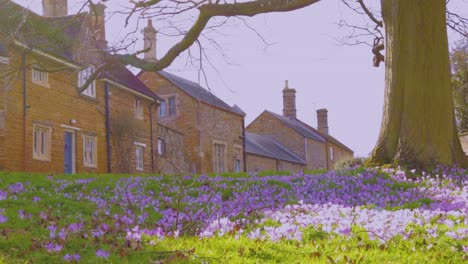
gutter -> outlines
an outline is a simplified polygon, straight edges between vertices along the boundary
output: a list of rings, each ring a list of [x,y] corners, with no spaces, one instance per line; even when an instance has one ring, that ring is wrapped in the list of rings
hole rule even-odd
[[[138,96],[142,97],[151,101],[160,101],[151,97],[138,92],[118,83],[107,78],[102,78],[101,80],[105,81],[119,88]]]
[[[153,126],[153,115],[152,108],[157,102],[156,100],[149,105],[150,124],[150,131],[151,149],[151,160],[152,172],[155,172],[155,156],[156,156],[154,152],[154,145]]]
[[[243,160],[244,172],[247,172],[247,166],[246,149],[246,141],[245,124],[245,117],[243,117],[242,122],[242,131],[243,149]]]
[[[106,80],[104,83],[105,89],[105,120],[106,138],[106,142],[107,162],[107,169],[108,173],[112,173],[112,155],[111,151],[112,151],[111,147],[110,132],[110,105],[109,88],[109,84]]]
[[[70,67],[76,69],[76,70],[80,70],[82,68],[80,65],[74,64],[62,59],[44,52],[37,49],[33,48],[28,45],[18,41],[19,40],[14,40],[14,44],[25,49],[29,49],[30,51],[42,56],[43,56],[55,61]]]

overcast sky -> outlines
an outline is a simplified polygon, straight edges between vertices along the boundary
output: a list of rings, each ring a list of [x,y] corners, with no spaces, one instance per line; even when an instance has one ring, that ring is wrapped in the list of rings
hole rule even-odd
[[[201,79],[202,85],[209,88],[216,95],[230,104],[236,104],[247,113],[246,125],[266,109],[281,114],[282,110],[282,92],[285,80],[289,80],[290,87],[295,88],[297,92],[297,102],[298,118],[316,127],[316,109],[328,108],[329,133],[355,151],[355,156],[368,156],[377,140],[383,111],[384,67],[376,68],[372,67],[372,55],[369,46],[348,46],[340,43],[347,34],[347,30],[338,27],[337,23],[344,18],[350,23],[360,23],[363,18],[349,15],[348,10],[337,0],[325,0],[306,8],[288,13],[268,14],[245,19],[249,26],[256,30],[250,30],[241,20],[233,20],[225,26],[216,29],[218,33],[212,33],[208,36],[222,47],[222,54],[206,40],[202,42],[211,64],[204,62],[208,85]],[[118,0],[112,0],[105,3],[108,7],[107,36],[109,42],[119,41],[128,30],[124,29],[122,16],[109,16],[113,11],[119,9]],[[168,71],[196,82],[199,80],[199,71],[187,64],[187,56],[182,55],[175,61]],[[158,55],[164,54],[177,39],[158,34]],[[40,14],[42,13],[41,0],[14,0]],[[457,9],[468,10],[467,0],[456,0]],[[168,33],[167,25],[155,23],[157,30]],[[70,12],[76,12],[77,2],[69,0]],[[270,44],[266,45],[256,34],[258,33]],[[141,48],[140,40],[136,45]]]

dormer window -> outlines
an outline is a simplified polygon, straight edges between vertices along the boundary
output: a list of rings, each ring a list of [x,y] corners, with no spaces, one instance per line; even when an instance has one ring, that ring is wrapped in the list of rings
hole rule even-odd
[[[32,82],[41,86],[45,87],[49,87],[49,76],[48,72],[46,72],[42,66],[36,62],[34,62],[32,68]]]
[[[89,66],[89,67],[83,70],[78,73],[78,86],[79,88],[83,87],[88,79],[91,77],[95,70],[95,66]],[[95,79],[82,91],[82,95],[88,96],[93,98],[97,98],[96,97]]]

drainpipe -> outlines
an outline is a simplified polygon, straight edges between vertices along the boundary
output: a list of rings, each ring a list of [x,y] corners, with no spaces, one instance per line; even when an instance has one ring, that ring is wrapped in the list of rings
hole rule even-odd
[[[308,138],[304,137],[305,158],[306,165],[306,169],[311,169],[312,169],[312,165],[310,168],[307,166],[309,166],[308,157],[308,150],[307,139]]]
[[[28,159],[27,128],[27,112],[29,107],[27,104],[27,79],[26,58],[26,50],[23,50],[22,56],[23,80],[23,133],[24,155],[24,167],[26,172],[29,172]]]
[[[154,156],[155,158],[154,151],[154,145],[153,128],[153,117],[152,108],[152,106],[159,102],[156,100],[149,105],[150,125],[150,130],[151,148],[151,152],[152,172],[155,172],[155,163]]]
[[[105,89],[105,119],[106,137],[106,141],[107,161],[107,169],[108,173],[112,173],[112,160],[111,162],[112,157],[111,148],[110,127],[110,104],[109,89],[109,85],[108,81],[104,81]]]
[[[325,146],[326,152],[325,150],[326,158],[325,156],[326,166],[327,170],[330,170],[329,165],[329,149],[328,142],[329,141],[325,140]]]
[[[245,125],[245,116],[242,120],[242,131],[243,149],[243,160],[244,172],[247,172],[247,167],[246,150],[246,142]]]

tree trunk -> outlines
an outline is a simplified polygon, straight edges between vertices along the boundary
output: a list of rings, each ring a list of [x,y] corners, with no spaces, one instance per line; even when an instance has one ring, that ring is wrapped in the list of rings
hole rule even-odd
[[[386,34],[386,80],[384,112],[379,140],[368,162],[369,164],[378,165],[391,163],[413,168],[427,169],[436,165],[451,165],[455,163],[459,166],[467,166],[467,158],[463,153],[457,133],[455,122],[454,109],[450,79],[449,55],[445,11],[445,0],[382,0],[382,12]]]

